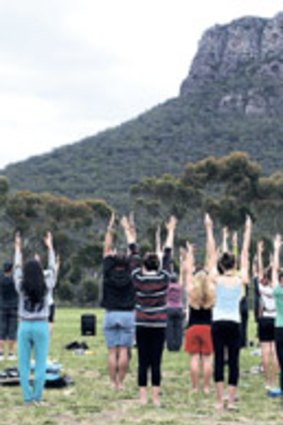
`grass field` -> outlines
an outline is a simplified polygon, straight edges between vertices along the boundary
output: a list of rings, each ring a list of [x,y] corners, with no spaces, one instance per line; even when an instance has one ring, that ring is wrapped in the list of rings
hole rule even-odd
[[[243,350],[241,356],[241,375],[239,393],[239,412],[225,412],[221,415],[214,410],[215,398],[213,390],[209,396],[191,395],[188,372],[188,358],[185,352],[171,353],[165,351],[163,364],[162,407],[156,409],[150,404],[145,407],[138,404],[138,389],[136,383],[136,351],[133,349],[130,371],[126,378],[125,389],[118,393],[110,389],[106,366],[106,350],[101,328],[103,311],[95,310],[98,319],[97,336],[80,337],[80,318],[81,314],[94,311],[78,309],[58,309],[56,313],[56,320],[51,345],[50,358],[55,359],[63,364],[65,373],[69,375],[74,380],[74,384],[62,389],[45,389],[44,394],[45,405],[38,407],[24,407],[19,386],[8,387],[4,386],[0,387],[0,425],[14,424],[29,425],[74,425],[107,424],[142,425],[161,424],[166,425],[173,424],[182,425],[195,424],[230,424],[283,425],[283,410],[280,400],[267,397],[264,390],[263,379],[261,375],[253,375],[249,372],[251,367],[259,364],[260,359],[251,355],[252,348]],[[90,353],[79,356],[63,348],[66,344],[74,340],[86,342],[90,348]],[[250,323],[250,339],[255,338],[254,325]],[[1,363],[1,368],[8,367],[10,363]]]

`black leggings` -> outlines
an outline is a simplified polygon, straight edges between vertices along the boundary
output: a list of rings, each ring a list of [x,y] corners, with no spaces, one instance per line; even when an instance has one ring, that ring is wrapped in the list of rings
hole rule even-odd
[[[229,368],[228,385],[237,386],[239,375],[239,359],[240,337],[240,326],[238,323],[231,321],[215,321],[212,326],[212,334],[214,350],[214,382],[223,382],[224,380],[225,349],[227,349],[228,359],[228,370]]]
[[[275,327],[275,341],[276,351],[280,369],[280,387],[283,392],[283,327]]]
[[[147,375],[148,369],[151,369],[151,378],[152,386],[160,386],[161,378],[161,362],[165,339],[165,328],[154,328],[137,326],[136,333],[136,338],[138,353],[138,385],[141,387],[147,386]]]

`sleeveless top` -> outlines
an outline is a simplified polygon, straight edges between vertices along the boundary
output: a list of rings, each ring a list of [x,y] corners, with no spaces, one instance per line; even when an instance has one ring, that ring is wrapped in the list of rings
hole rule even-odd
[[[210,308],[205,309],[203,308],[197,309],[193,308],[195,307],[189,306],[189,316],[188,327],[195,325],[211,325],[212,317],[212,309]]]
[[[260,300],[259,311],[260,309],[259,316],[259,317],[266,318],[275,318],[276,314],[275,302],[274,295],[274,291],[273,287],[259,283],[258,288],[259,288]]]
[[[283,289],[282,285],[278,283],[274,288],[273,290],[276,306],[276,314],[275,327],[283,327]]]
[[[242,283],[240,278],[236,276],[230,278],[233,279],[233,284],[228,284],[223,281],[223,277],[219,276],[216,285],[216,300],[215,305],[213,309],[213,321],[232,321],[240,324],[240,312],[239,305],[241,297],[241,287]]]

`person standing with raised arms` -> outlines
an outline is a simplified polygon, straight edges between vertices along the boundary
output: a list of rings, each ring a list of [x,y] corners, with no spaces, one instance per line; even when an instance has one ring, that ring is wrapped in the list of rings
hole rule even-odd
[[[20,382],[25,404],[38,404],[41,402],[43,389],[45,382],[47,360],[49,344],[49,333],[48,318],[49,312],[48,299],[56,281],[56,267],[52,236],[51,232],[47,232],[44,242],[48,250],[48,274],[44,275],[43,269],[40,263],[35,260],[30,260],[23,264],[21,248],[21,237],[17,231],[15,238],[15,247],[14,266],[13,270],[16,289],[19,295],[19,303],[18,314],[19,318],[18,337],[18,362],[20,377]],[[33,385],[30,385],[30,368],[32,349],[34,352],[34,357],[35,363]]]
[[[131,230],[131,226],[125,217],[122,218],[121,223],[128,241],[128,255],[125,253],[118,253],[113,246],[113,236],[115,220],[114,212],[110,219],[105,236],[104,243],[103,274],[103,292],[101,305],[105,310],[103,325],[103,331],[108,351],[107,364],[111,385],[114,390],[121,390],[127,372],[129,359],[129,350],[133,345],[135,330],[135,292],[131,276],[131,271],[136,265],[135,259],[136,255],[135,237],[132,237]]]
[[[166,303],[167,299],[167,291],[170,280],[170,270],[166,270],[162,268],[158,255],[154,252],[147,252],[142,259],[142,266],[135,269],[132,273],[133,282],[136,290],[136,337],[138,353],[138,381],[140,400],[142,405],[147,404],[147,391],[148,371],[151,370],[152,398],[152,402],[154,406],[160,406],[161,369],[162,357],[166,335],[167,313]],[[177,220],[173,215],[166,224],[167,236],[164,248],[164,254],[166,257],[164,264],[169,267],[174,238],[175,229]]]
[[[249,216],[246,217],[240,261],[240,270],[235,269],[236,264],[234,255],[225,251],[218,260],[217,255],[217,251],[213,233],[213,222],[209,214],[205,214],[205,225],[207,242],[207,258],[208,270],[215,285],[216,299],[213,311],[213,317],[212,332],[214,351],[214,380],[216,384],[217,410],[222,410],[224,407],[224,360],[225,349],[228,353],[228,368],[229,372],[228,381],[228,396],[227,409],[232,410],[236,409],[235,402],[236,393],[239,377],[240,328],[240,312],[239,306],[243,284],[248,284],[249,280],[249,250],[251,235],[251,228],[252,224]]]
[[[282,243],[281,235],[277,234],[274,240],[274,249],[272,265],[272,282],[274,290],[274,295],[276,307],[275,330],[275,344],[280,371],[280,383],[281,397],[283,394],[283,272],[280,268],[280,250]]]

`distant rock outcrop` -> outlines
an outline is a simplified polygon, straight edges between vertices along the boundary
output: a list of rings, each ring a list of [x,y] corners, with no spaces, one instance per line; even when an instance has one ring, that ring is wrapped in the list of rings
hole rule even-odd
[[[224,89],[219,91],[218,105],[219,111],[241,111],[248,115],[258,115],[282,113],[283,99],[283,11],[271,19],[266,19],[254,17],[245,17],[234,21],[227,25],[218,25],[206,31],[200,41],[198,51],[194,59],[188,76],[182,84],[180,92],[180,96],[188,96],[196,92],[209,90],[212,84],[221,84]]]
[[[283,12],[271,19],[265,19],[254,17],[244,17],[226,25],[218,25],[204,33],[187,78],[181,85],[180,94],[175,99],[170,99],[135,118],[114,128],[46,154],[7,167],[2,173],[9,178],[11,190],[28,189],[38,192],[45,191],[74,198],[90,197],[101,198],[122,211],[128,210],[131,202],[130,187],[138,182],[144,177],[154,177],[169,173],[176,176],[181,173],[186,163],[198,161],[210,156],[220,157],[235,151],[246,152],[261,165],[265,175],[282,170],[283,140]]]

